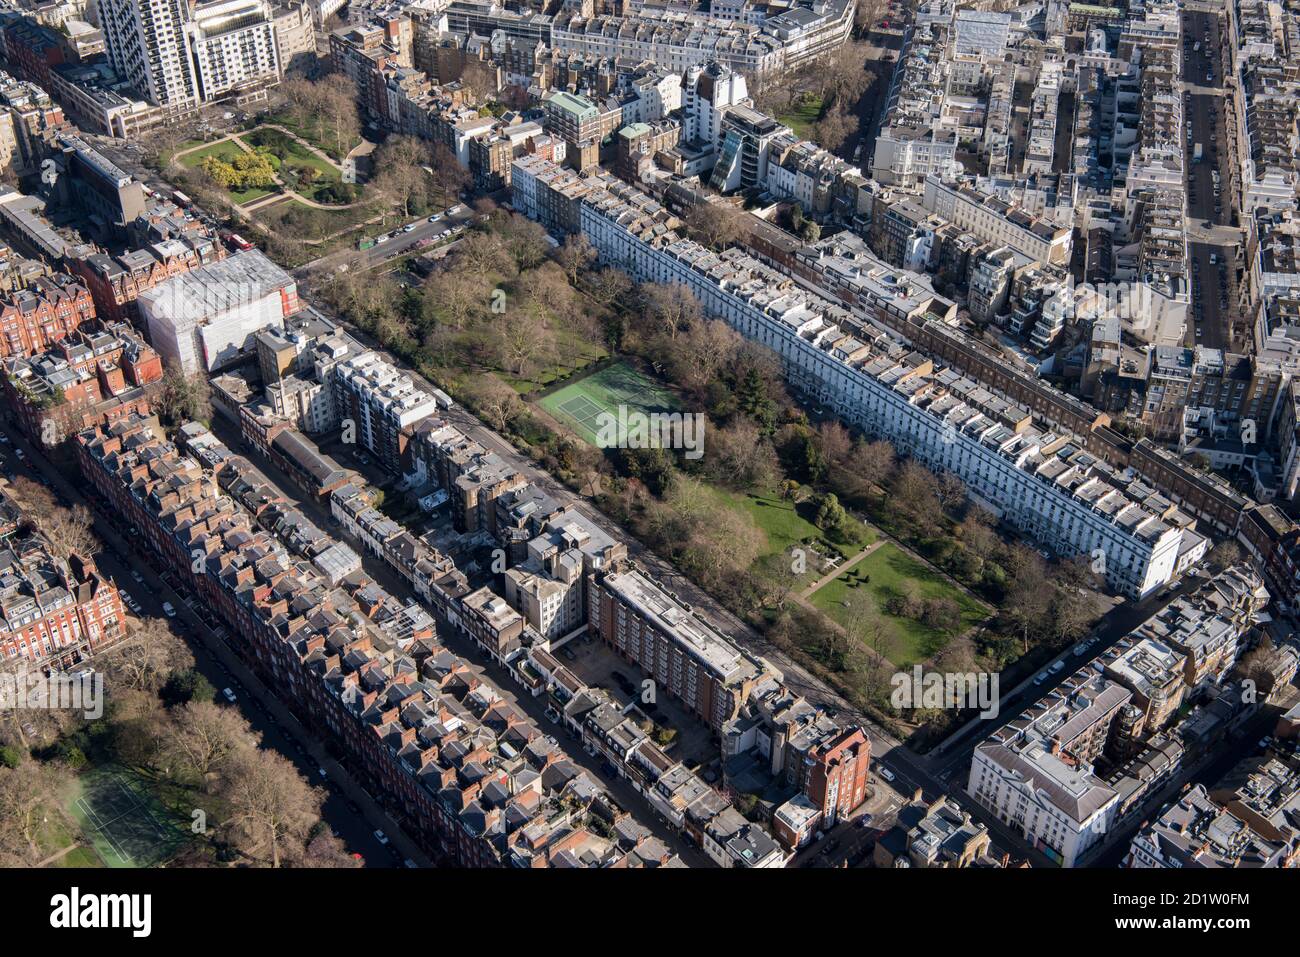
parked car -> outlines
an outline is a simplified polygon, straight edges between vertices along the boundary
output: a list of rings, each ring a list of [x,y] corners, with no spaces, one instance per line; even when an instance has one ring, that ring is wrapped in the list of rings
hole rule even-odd
[[[175,607],[169,602],[164,602],[162,608],[165,615],[169,618],[175,617],[176,611]]]
[[[1088,651],[1088,644],[1085,642],[1081,642],[1074,647],[1073,652],[1074,656],[1080,656],[1084,654]]]
[[[878,767],[878,774],[880,778],[887,782],[893,782],[895,779],[895,775],[888,768],[882,767]]]
[[[1035,686],[1041,685],[1048,680],[1050,676],[1048,672],[1045,671],[1036,676],[1033,682]]]
[[[372,833],[378,843],[385,846],[389,844],[389,839],[385,833],[381,830],[377,829]]]
[[[1064,669],[1065,665],[1064,661],[1057,661],[1049,669],[1052,674],[1056,674],[1061,672]]]
[[[222,690],[222,694],[229,704],[233,704],[237,702],[237,697],[234,691],[229,687],[227,687]]]

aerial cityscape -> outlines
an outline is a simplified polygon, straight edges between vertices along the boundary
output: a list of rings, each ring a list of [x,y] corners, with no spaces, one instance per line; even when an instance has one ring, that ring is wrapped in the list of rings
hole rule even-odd
[[[0,866],[36,870],[639,868],[834,870],[1220,870],[1300,868],[1300,1],[1133,0],[1114,6],[1050,0],[2,0],[0,36]],[[66,874],[51,926],[107,927]],[[1213,927],[1249,928],[1245,910],[1219,909]]]

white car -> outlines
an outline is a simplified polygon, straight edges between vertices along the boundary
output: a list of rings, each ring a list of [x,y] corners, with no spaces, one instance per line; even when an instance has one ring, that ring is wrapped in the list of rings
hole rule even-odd
[[[895,779],[895,774],[887,768],[881,766],[878,770],[878,774],[880,778],[887,782],[893,782]]]
[[[1073,652],[1074,656],[1080,656],[1086,653],[1089,647],[1086,642],[1082,642],[1074,647]]]
[[[1033,682],[1035,686],[1042,685],[1050,677],[1049,673],[1045,671],[1036,676]]]
[[[385,833],[381,830],[374,830],[373,835],[379,844],[387,846],[389,842],[389,839]]]
[[[1065,666],[1064,661],[1058,661],[1049,668],[1051,673],[1056,674],[1063,670]]]
[[[222,694],[228,702],[232,704],[236,703],[237,699],[236,695],[231,688],[227,687],[222,690]]]
[[[143,577],[138,570],[133,569],[130,574],[133,579],[138,583],[143,583],[144,580]]]
[[[170,602],[164,602],[162,608],[165,615],[170,618],[175,618],[176,610]]]

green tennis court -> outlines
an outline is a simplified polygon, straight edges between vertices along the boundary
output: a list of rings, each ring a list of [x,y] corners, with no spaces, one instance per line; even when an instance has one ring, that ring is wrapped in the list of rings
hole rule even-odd
[[[672,392],[627,364],[620,362],[609,366],[564,387],[537,401],[541,407],[573,429],[576,433],[591,445],[601,447],[598,439],[603,415],[618,416],[622,406],[627,414],[677,411],[679,406]]]
[[[79,779],[80,788],[69,809],[102,860],[110,867],[149,867],[171,858],[183,842],[182,832],[170,820],[167,811],[124,772],[104,769],[88,772]]]

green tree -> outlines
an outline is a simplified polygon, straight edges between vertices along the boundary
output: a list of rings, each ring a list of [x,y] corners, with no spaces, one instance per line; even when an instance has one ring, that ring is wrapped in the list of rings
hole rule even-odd
[[[190,668],[171,674],[160,691],[160,696],[169,707],[190,702],[212,702],[215,697],[215,689],[208,679],[195,669]]]
[[[817,527],[827,531],[839,529],[847,519],[847,514],[834,493],[828,493],[822,496],[814,521]]]

